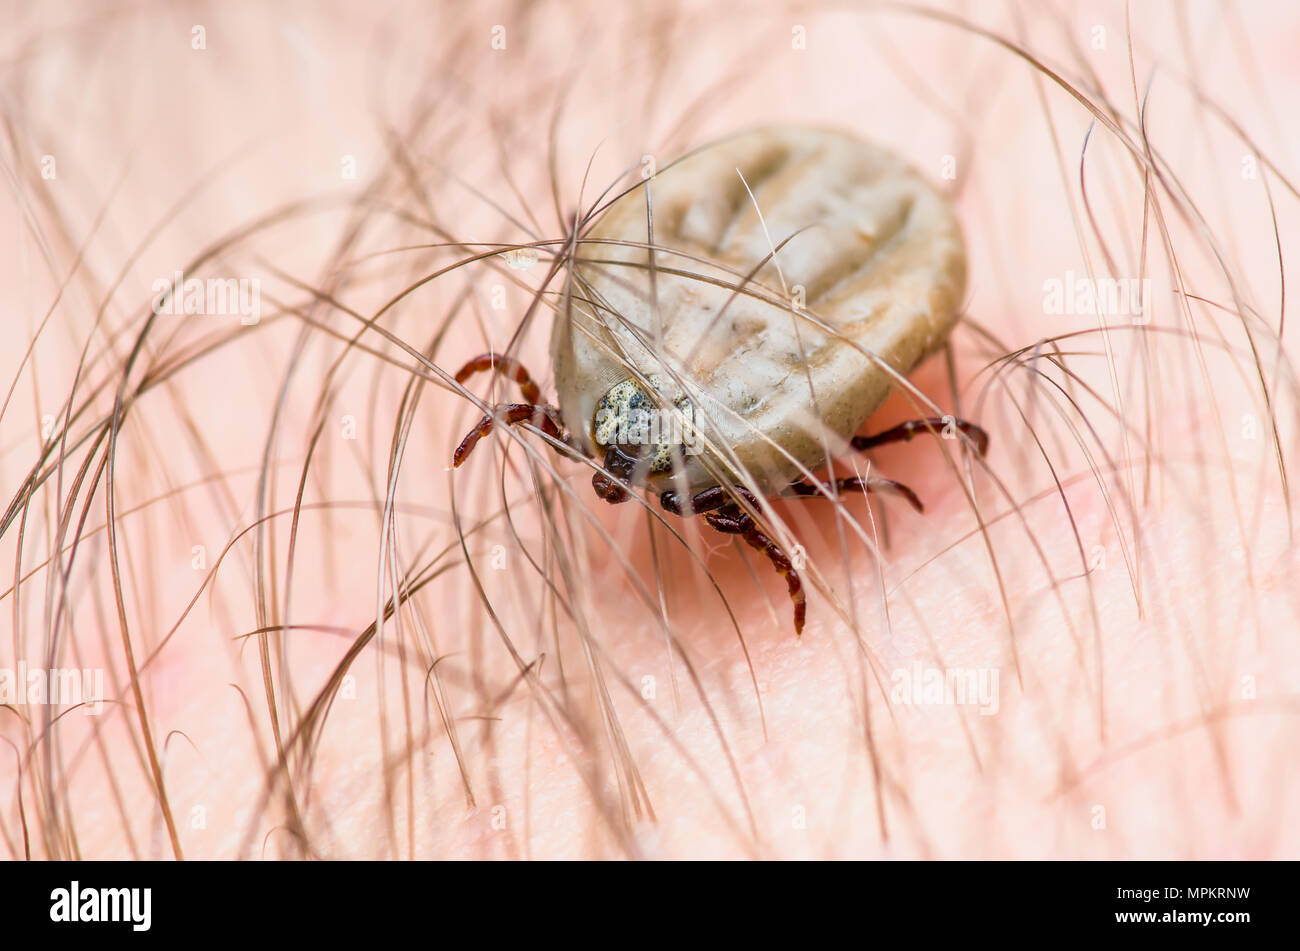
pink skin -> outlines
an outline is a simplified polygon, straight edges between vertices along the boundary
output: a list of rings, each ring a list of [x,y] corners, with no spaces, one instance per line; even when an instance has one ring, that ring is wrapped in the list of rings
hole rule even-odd
[[[87,419],[107,413],[153,282],[279,203],[312,195],[339,202],[329,215],[295,218],[211,263],[201,276],[261,276],[262,321],[130,406],[115,458],[116,539],[130,643],[173,828],[165,823],[129,679],[104,530],[104,492],[93,499],[67,586],[58,665],[110,669],[102,715],[67,714],[48,734],[39,705],[0,713],[0,734],[22,752],[27,842],[19,819],[16,769],[0,766],[0,855],[50,857],[303,855],[281,784],[265,795],[277,742],[264,684],[259,626],[296,625],[265,640],[283,745],[376,612],[381,574],[448,565],[359,653],[305,760],[297,744],[288,757],[309,852],[326,856],[1294,857],[1299,853],[1296,560],[1255,367],[1234,315],[1196,305],[1197,352],[1171,295],[1155,221],[1147,256],[1153,282],[1149,423],[1138,333],[1125,327],[1103,340],[1094,317],[1044,313],[1044,280],[1088,272],[1062,183],[1067,180],[1094,268],[1106,267],[1078,193],[1080,150],[1091,115],[1046,80],[1058,156],[1029,66],[984,38],[912,17],[777,16],[745,27],[707,8],[684,30],[650,130],[637,125],[661,56],[629,55],[656,24],[610,19],[607,3],[517,23],[504,11],[469,22],[370,22],[361,11],[281,22],[251,11],[156,14],[87,25],[42,6],[8,46],[7,69],[26,77],[19,123],[26,213],[11,208],[0,260],[15,341],[0,357],[10,382],[102,206],[110,211],[20,378],[4,417],[0,474],[6,507],[37,458],[41,417],[60,413],[98,307],[128,257],[153,234],[101,323],[78,394],[108,381]],[[387,250],[448,239],[417,226],[431,217],[468,242],[520,239],[472,190],[559,237],[548,190],[545,136],[576,32],[584,36],[584,71],[569,95],[559,167],[566,212],[602,139],[583,202],[654,146],[658,162],[729,129],[775,118],[838,123],[895,146],[940,180],[949,155],[970,254],[970,320],[952,340],[962,403],[954,405],[942,357],[912,375],[920,393],[991,431],[987,468],[974,466],[972,507],[960,452],[926,437],[872,453],[873,471],[916,489],[924,517],[897,499],[781,502],[772,509],[806,551],[807,628],[795,639],[783,584],[764,559],[690,519],[649,529],[642,504],[606,505],[591,494],[591,468],[555,456],[534,431],[485,440],[453,475],[449,453],[482,411],[441,376],[425,388],[403,451],[393,534],[382,532],[389,452],[408,373],[357,350],[326,380],[343,345],[317,332],[284,400],[262,559],[267,612],[259,617],[252,532],[254,504],[265,439],[296,336],[308,318],[350,338],[362,325],[283,279],[327,289],[354,200],[374,177],[386,183],[363,214],[387,222],[341,256],[353,279],[337,298],[364,317],[453,257]],[[1214,231],[1255,323],[1289,477],[1297,476],[1294,390],[1265,343],[1277,322],[1277,250],[1263,182],[1269,180],[1288,262],[1298,208],[1276,175],[1244,175],[1246,147],[1178,84],[1187,62],[1178,21],[1146,5],[1133,13],[1139,95],[1158,60],[1147,132]],[[1300,80],[1288,43],[1300,23],[1292,5],[1249,4],[1241,29],[1199,6],[1185,13],[1198,81],[1296,182],[1276,130]],[[1057,22],[1034,7],[1025,43],[1072,77],[1089,64],[1125,118],[1134,112],[1122,13],[1108,6]],[[444,374],[513,334],[549,258],[526,270],[477,266],[474,292],[433,358]],[[1087,198],[1122,274],[1141,229],[1142,182],[1101,123],[1087,151]],[[47,573],[40,569],[0,602],[0,668],[48,663]],[[451,56],[475,87],[392,167],[380,129],[412,126],[406,102],[432,99],[430,63]],[[1023,366],[994,382],[984,367],[1004,351],[1076,331],[1059,343],[1087,424]],[[415,293],[377,323],[422,353],[466,284],[454,274]],[[895,687],[919,667],[998,673],[995,703],[908,703]],[[131,380],[212,334],[234,331],[237,318],[162,316]],[[1188,292],[1234,307],[1221,271],[1164,194]],[[46,520],[83,462],[75,454],[32,504],[20,573],[40,568],[56,530]],[[550,398],[545,312],[518,353]],[[864,429],[873,433],[935,408],[898,393]],[[529,462],[559,475],[548,529],[533,498]],[[717,50],[761,66],[718,91]],[[517,402],[518,387],[477,377],[467,387],[480,401]],[[292,511],[308,451],[314,451],[285,590]],[[527,209],[498,171],[498,118],[510,129],[503,147]],[[415,359],[371,331],[360,342],[409,367]],[[17,527],[0,537],[0,573],[14,577]],[[1113,405],[1119,381],[1129,440],[1096,398]],[[879,562],[869,550],[885,513],[890,544]],[[552,604],[531,558],[544,567],[562,604]],[[320,440],[312,445],[319,399],[329,394]],[[1018,30],[1006,19],[980,21],[1005,37]],[[505,50],[490,48],[495,23],[507,26]],[[57,159],[56,178],[39,177],[43,154]],[[205,26],[206,50],[190,48],[194,24]],[[810,48],[790,49],[797,24]]]

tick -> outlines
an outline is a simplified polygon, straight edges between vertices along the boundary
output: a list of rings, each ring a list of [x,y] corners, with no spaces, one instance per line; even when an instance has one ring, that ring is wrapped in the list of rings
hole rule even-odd
[[[469,361],[455,376],[461,384],[480,371],[495,371],[518,383],[525,402],[499,405],[467,434],[453,454],[458,467],[494,425],[529,423],[573,452],[600,462],[592,487],[606,503],[622,503],[638,488],[658,496],[662,509],[679,516],[700,515],[720,533],[736,535],[768,558],[787,583],[799,635],[807,613],[802,584],[792,561],[761,524],[758,498],[806,498],[850,492],[889,492],[923,512],[915,492],[890,479],[848,477],[825,483],[811,475],[835,457],[931,433],[960,439],[983,456],[989,437],[978,425],[949,417],[912,420],[873,435],[856,434],[899,379],[945,342],[956,320],[965,286],[966,262],[960,227],[948,202],[912,168],[886,150],[846,134],[816,127],[774,125],[734,135],[689,154],[618,197],[574,241],[550,343],[558,404],[546,404],[531,373],[508,355],[486,354]]]

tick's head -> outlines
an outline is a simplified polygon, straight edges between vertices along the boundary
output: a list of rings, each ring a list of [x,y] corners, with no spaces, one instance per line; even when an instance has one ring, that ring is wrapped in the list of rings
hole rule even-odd
[[[653,390],[635,378],[628,378],[610,388],[598,403],[591,422],[592,441],[603,456],[605,468],[621,482],[643,485],[675,471],[687,456],[694,455],[696,443],[692,405],[684,395],[673,398],[667,396],[674,388],[660,377],[652,376],[647,379]],[[624,501],[628,494],[617,482],[602,473],[593,476],[593,486],[599,496],[611,502]]]

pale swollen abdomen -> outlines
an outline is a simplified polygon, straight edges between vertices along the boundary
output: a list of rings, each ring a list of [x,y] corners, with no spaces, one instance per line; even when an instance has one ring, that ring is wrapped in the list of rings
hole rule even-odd
[[[593,417],[610,389],[633,378],[669,416],[688,406],[693,427],[671,473],[651,472],[647,481],[656,490],[745,483],[764,493],[775,491],[845,451],[847,441],[885,399],[899,374],[906,374],[949,335],[964,293],[966,266],[960,227],[948,202],[905,162],[881,148],[841,132],[802,126],[773,126],[737,134],[691,153],[612,203],[579,246],[550,343],[560,409],[576,441],[599,459],[606,448],[593,436]]]

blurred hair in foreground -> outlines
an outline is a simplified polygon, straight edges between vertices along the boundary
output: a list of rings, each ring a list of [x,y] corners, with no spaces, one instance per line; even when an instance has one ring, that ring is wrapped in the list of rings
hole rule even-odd
[[[11,9],[0,32],[5,190],[0,424],[0,853],[12,858],[207,857],[1296,857],[1299,656],[1293,507],[1297,425],[1292,279],[1299,219],[1297,12],[1291,4],[757,4],[449,3],[426,5],[39,5]],[[829,125],[875,141],[909,160],[954,201],[968,243],[968,290],[952,340],[873,416],[871,431],[937,411],[975,420],[993,436],[989,458],[977,464],[933,437],[872,453],[869,471],[916,488],[928,514],[863,496],[772,505],[772,527],[800,556],[811,609],[801,642],[790,636],[785,592],[759,556],[636,500],[614,509],[591,497],[592,468],[557,457],[535,429],[502,427],[453,473],[451,451],[487,407],[514,398],[509,380],[451,376],[475,353],[510,353],[554,393],[545,344],[563,304],[565,268],[608,200],[647,181],[687,151],[734,130],[776,121]]]

